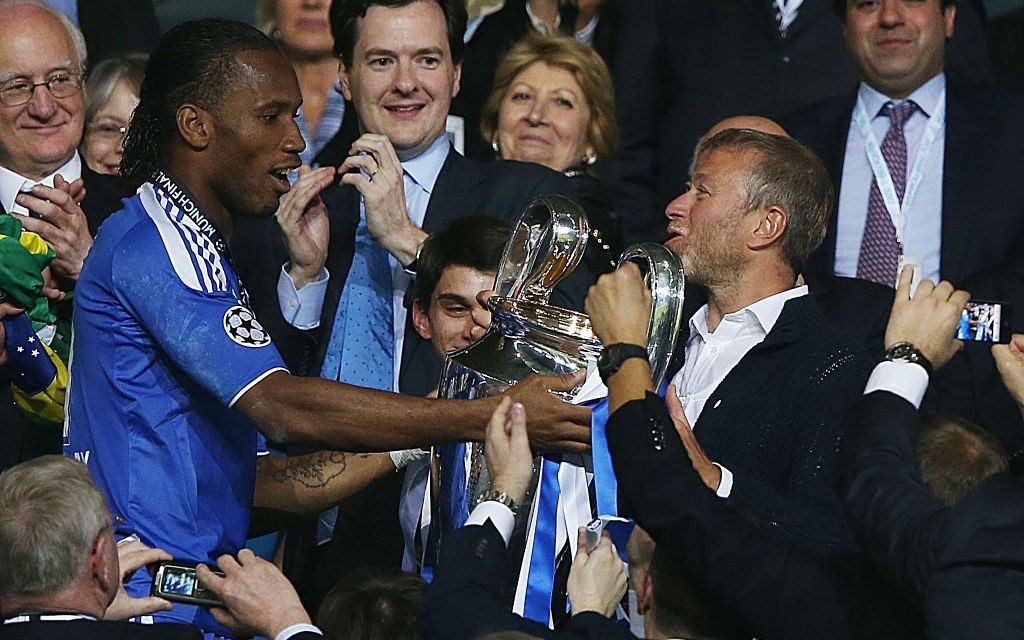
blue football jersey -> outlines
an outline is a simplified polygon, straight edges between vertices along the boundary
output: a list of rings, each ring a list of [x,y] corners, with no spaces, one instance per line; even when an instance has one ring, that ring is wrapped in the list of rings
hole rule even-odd
[[[235,554],[245,544],[254,489],[256,457],[264,442],[250,419],[230,408],[245,392],[275,370],[284,370],[284,362],[247,305],[232,267],[197,226],[149,182],[104,223],[86,261],[75,291],[70,377],[64,446],[65,454],[86,463],[118,521],[117,535],[137,534],[145,544],[167,550],[174,558],[212,563],[220,554]],[[194,623],[207,630],[218,629],[207,612],[178,604],[168,617]],[[148,595],[149,576],[141,570],[129,584],[130,595]]]

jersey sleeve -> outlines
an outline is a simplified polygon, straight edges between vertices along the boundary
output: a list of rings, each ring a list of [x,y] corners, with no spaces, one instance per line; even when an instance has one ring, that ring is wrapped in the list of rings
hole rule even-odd
[[[229,264],[213,251],[195,244],[195,239],[183,236],[179,242],[170,234],[146,227],[127,241],[112,263],[112,277],[117,294],[142,327],[145,335],[186,375],[229,407],[249,389],[271,373],[286,368],[271,339],[248,306],[242,303],[237,292],[237,282]]]

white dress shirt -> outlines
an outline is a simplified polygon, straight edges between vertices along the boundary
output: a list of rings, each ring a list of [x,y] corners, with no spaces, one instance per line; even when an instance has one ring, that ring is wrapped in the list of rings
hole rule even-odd
[[[14,200],[20,192],[27,192],[38,183],[53,188],[55,176],[59,174],[67,183],[81,178],[82,168],[80,155],[76,151],[69,161],[52,173],[41,180],[31,180],[0,165],[0,204],[6,212],[27,215],[28,211]]]
[[[942,194],[945,127],[940,127],[924,166],[924,177],[912,201],[903,207],[905,220],[902,237],[903,253],[908,259],[913,259],[922,266],[922,277],[937,282],[940,270],[942,218]],[[834,268],[837,275],[855,277],[866,220],[873,173],[868,161],[864,139],[859,129],[851,124],[848,134],[839,194],[836,250]],[[905,123],[904,130],[907,146],[907,168],[908,174],[915,163],[918,149],[928,123],[946,86],[946,76],[941,72],[908,96],[919,107]],[[890,117],[877,115],[886,102],[903,103],[888,97],[862,82],[858,93],[866,108],[875,137],[880,145],[890,127]]]
[[[690,320],[690,337],[686,347],[684,367],[672,378],[691,428],[696,425],[707,401],[728,374],[754,346],[762,342],[775,325],[787,300],[807,295],[808,286],[798,286],[762,299],[740,310],[725,315],[713,333],[708,326],[709,306],[705,303]],[[722,471],[722,479],[716,495],[724,498],[730,496],[733,478],[729,470],[716,463]]]

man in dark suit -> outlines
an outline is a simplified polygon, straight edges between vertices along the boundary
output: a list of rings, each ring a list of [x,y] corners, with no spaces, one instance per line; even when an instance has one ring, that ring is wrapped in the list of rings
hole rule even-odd
[[[962,75],[945,72],[948,51],[963,35],[953,27],[960,12],[952,0],[907,3],[896,0],[862,3],[850,1],[839,4],[847,47],[859,66],[862,82],[855,92],[824,100],[784,119],[783,123],[793,136],[809,145],[822,157],[840,191],[835,215],[831,218],[828,236],[813,259],[820,270],[869,279],[891,286],[901,257],[921,265],[923,278],[944,278],[960,283],[979,270],[1005,260],[1024,236],[1024,182],[1019,160],[1024,138],[1024,101],[987,87],[964,84]]]
[[[964,348],[930,380],[928,391],[923,402],[925,409],[939,410],[961,416],[978,424],[998,438],[1006,448],[1012,466],[1017,470],[1024,462],[1024,418],[1017,403],[1002,383],[988,343],[970,341],[964,343]],[[1024,256],[1018,252],[1006,262],[979,272],[965,281],[961,286],[971,292],[973,299],[1005,302],[1017,312],[1010,319],[1010,332],[1024,333],[1024,297]]]
[[[270,223],[239,230],[234,243],[240,274],[249,286],[257,315],[270,331],[292,370],[375,388],[422,395],[437,385],[423,371],[439,372],[439,360],[429,343],[416,334],[403,303],[419,248],[428,234],[446,226],[449,221],[473,214],[512,219],[539,195],[570,193],[566,178],[538,165],[508,162],[484,163],[468,160],[452,149],[444,129],[451,99],[459,90],[465,21],[465,4],[454,0],[411,0],[397,5],[341,1],[332,6],[332,24],[343,92],[357,114],[362,135],[353,143],[338,171],[341,184],[322,193],[331,220],[312,233],[289,234],[287,270],[279,269],[286,256],[280,231]],[[370,562],[398,562],[402,550],[395,509],[400,478],[394,478],[342,507],[334,543],[326,550],[344,569]],[[578,309],[590,279],[582,268],[565,285]],[[340,569],[333,561],[314,563],[322,575],[318,592],[329,589]],[[319,541],[330,536],[331,525],[327,521]]]
[[[0,638],[88,638],[191,640],[201,638],[198,628],[176,624],[146,625],[116,622],[170,608],[170,603],[157,597],[129,598],[122,587],[122,579],[148,563],[172,559],[165,551],[147,548],[135,540],[115,545],[110,513],[106,501],[94,485],[84,464],[59,456],[44,456],[13,467],[0,476],[0,603],[4,624],[0,625]]]
[[[911,297],[909,269],[902,271],[887,336],[887,360],[876,367],[863,396],[848,419],[842,450],[842,485],[847,507],[860,545],[881,566],[886,568],[906,591],[922,601],[928,638],[1019,638],[1024,628],[1024,616],[1018,604],[1024,589],[1024,559],[1019,541],[1024,530],[1024,515],[1020,509],[1024,488],[1017,476],[1004,473],[990,477],[949,507],[926,493],[913,454],[921,417],[917,409],[934,367],[941,367],[961,348],[953,333],[969,295],[945,281],[936,286],[925,280]],[[1003,381],[1019,406],[1024,404],[1024,335],[1016,334],[1011,344],[992,348]]]
[[[100,221],[120,206],[120,199],[131,192],[119,178],[100,176],[87,168],[77,152],[84,126],[84,86],[85,44],[81,33],[63,14],[39,5],[13,2],[0,7],[0,17],[5,27],[0,34],[0,99],[0,212],[16,213],[26,230],[37,233],[58,254],[51,267],[61,289],[71,292],[92,242],[92,233]],[[7,372],[0,369],[0,420],[5,426],[0,437],[0,469],[40,454],[60,452],[60,433],[29,423],[14,405]]]
[[[826,559],[814,557],[773,540],[745,515],[714,495],[697,472],[700,448],[683,419],[678,403],[668,399],[675,409],[667,409],[665,400],[648,391],[650,371],[638,360],[638,372],[622,371],[611,378],[609,388],[611,403],[620,407],[610,416],[607,433],[619,490],[621,512],[635,518],[672,562],[708,590],[722,611],[730,612],[735,623],[749,631],[745,637],[806,639],[829,638],[920,638],[918,612],[856,552]]]
[[[665,205],[681,191],[686,180],[686,167],[698,138],[720,118],[741,114],[756,114],[774,118],[827,97],[847,93],[855,84],[841,41],[841,23],[832,10],[832,0],[775,1],[771,0],[730,0],[710,2],[699,0],[634,0],[623,18],[613,71],[616,93],[617,118],[622,132],[622,149],[608,168],[618,210],[632,212],[623,218],[627,243],[664,238],[659,216]],[[967,6],[957,20],[963,35],[951,56],[963,77],[990,79],[991,74],[982,21],[974,6]]]
[[[706,453],[700,474],[718,494],[759,521],[774,538],[820,555],[852,549],[853,543],[833,487],[842,408],[853,401],[868,373],[863,347],[827,323],[805,286],[796,286],[797,275],[822,238],[833,194],[825,169],[809,150],[791,139],[748,130],[726,130],[705,141],[698,151],[692,186],[666,208],[671,238],[666,246],[681,255],[689,281],[705,286],[710,301],[691,318],[684,365],[671,377],[697,439]],[[588,296],[587,307],[595,332],[606,347],[600,367],[604,374],[632,364],[632,358],[646,353],[649,304],[635,268],[629,266],[601,279]]]

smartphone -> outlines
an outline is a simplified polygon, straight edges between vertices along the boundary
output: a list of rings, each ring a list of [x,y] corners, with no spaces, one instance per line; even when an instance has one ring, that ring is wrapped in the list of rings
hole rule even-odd
[[[162,562],[158,565],[154,577],[151,594],[170,601],[209,607],[216,606],[223,606],[222,602],[214,595],[203,587],[197,578],[196,571],[197,563],[176,560]],[[214,570],[217,575],[223,576],[224,574]]]
[[[971,300],[967,304],[961,315],[956,334],[957,339],[967,342],[1008,343],[1011,337],[1012,307],[1007,303],[995,301]]]
[[[597,547],[601,540],[602,534],[605,525],[605,521],[599,517],[589,522],[584,529],[585,543],[586,550],[589,554]]]

